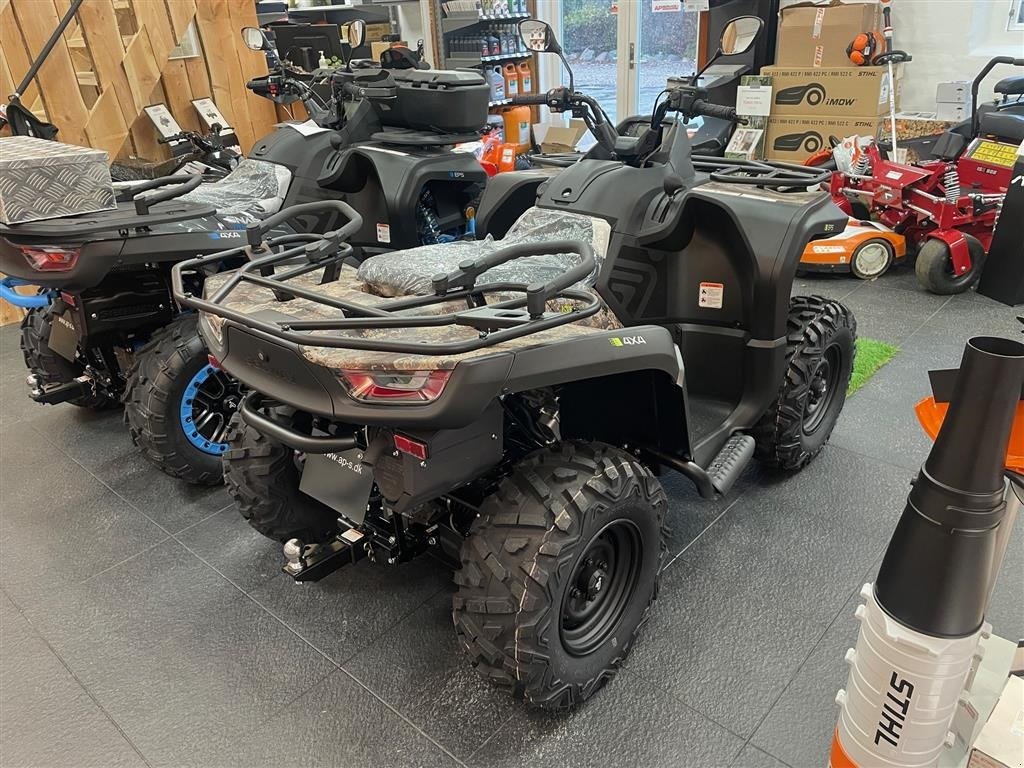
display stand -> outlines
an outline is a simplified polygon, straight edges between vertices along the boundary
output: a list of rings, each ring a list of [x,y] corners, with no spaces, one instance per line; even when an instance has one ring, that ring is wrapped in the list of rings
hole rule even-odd
[[[1012,172],[1011,180],[994,233],[988,256],[977,289],[978,293],[1011,306],[1024,305],[1024,206],[1024,154],[1019,154]]]

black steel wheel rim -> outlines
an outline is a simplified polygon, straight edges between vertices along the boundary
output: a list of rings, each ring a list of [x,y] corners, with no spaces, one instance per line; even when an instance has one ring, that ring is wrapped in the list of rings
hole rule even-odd
[[[804,415],[803,430],[806,435],[813,434],[826,420],[838,391],[841,366],[841,354],[837,345],[830,345],[825,351],[817,366],[811,379]]]
[[[634,523],[628,520],[617,520],[608,524],[592,538],[577,561],[563,594],[559,617],[561,640],[566,651],[575,656],[586,656],[600,648],[617,626],[632,600],[639,581],[642,561],[642,548],[640,532]]]

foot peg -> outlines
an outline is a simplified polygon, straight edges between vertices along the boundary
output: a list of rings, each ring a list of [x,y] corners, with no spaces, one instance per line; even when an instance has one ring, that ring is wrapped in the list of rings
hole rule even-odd
[[[753,437],[743,434],[735,434],[730,438],[712,461],[707,472],[716,491],[723,495],[727,494],[754,455],[755,441]]]

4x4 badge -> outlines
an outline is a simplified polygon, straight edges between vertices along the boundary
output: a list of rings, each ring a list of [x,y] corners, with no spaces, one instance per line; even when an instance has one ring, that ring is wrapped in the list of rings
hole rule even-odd
[[[629,337],[623,336],[625,337],[610,337],[609,341],[612,346],[619,347],[630,345],[646,344],[645,338],[641,336],[635,336]]]

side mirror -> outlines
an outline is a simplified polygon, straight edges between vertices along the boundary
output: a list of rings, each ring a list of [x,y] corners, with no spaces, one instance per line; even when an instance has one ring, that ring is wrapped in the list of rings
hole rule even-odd
[[[719,55],[735,55],[747,52],[753,45],[757,39],[764,25],[763,19],[755,16],[740,16],[729,21],[723,30],[719,45]]]
[[[519,29],[520,35],[528,50],[539,52],[547,52],[561,54],[562,50],[551,27],[545,22],[535,19],[528,19],[520,22]]]
[[[343,34],[349,46],[353,48],[358,48],[364,44],[366,36],[366,22],[361,19],[357,19],[346,25],[343,31]]]
[[[241,35],[245,46],[251,50],[258,51],[267,51],[272,49],[270,42],[263,30],[257,27],[244,27],[241,31]]]

